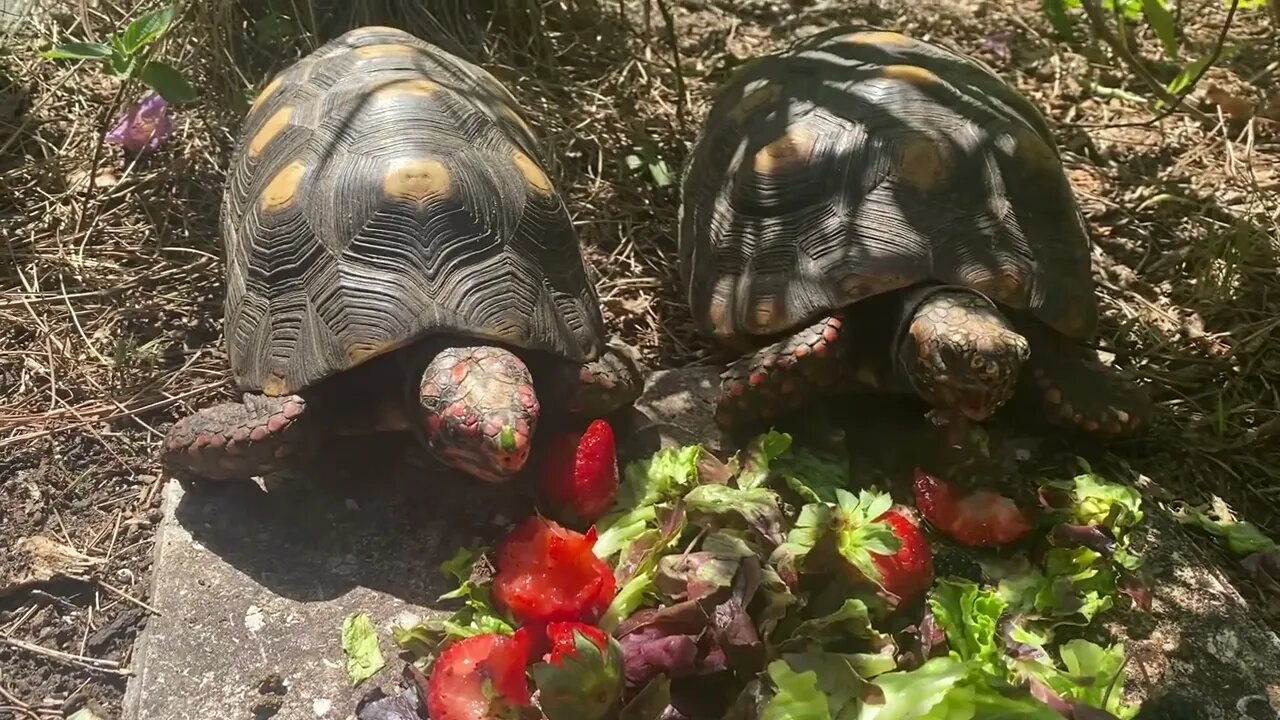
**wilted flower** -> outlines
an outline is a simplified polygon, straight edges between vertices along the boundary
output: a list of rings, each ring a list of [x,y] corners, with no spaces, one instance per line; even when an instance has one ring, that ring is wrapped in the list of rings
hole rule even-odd
[[[167,140],[173,129],[173,123],[168,113],[168,102],[161,96],[153,92],[147,94],[129,110],[105,136],[105,141],[114,144],[119,145],[130,151],[137,153],[156,150]]]
[[[988,52],[1006,62],[1010,61],[1011,55],[1011,48],[1012,34],[1008,31],[1000,31],[984,37],[982,43],[983,48]]]

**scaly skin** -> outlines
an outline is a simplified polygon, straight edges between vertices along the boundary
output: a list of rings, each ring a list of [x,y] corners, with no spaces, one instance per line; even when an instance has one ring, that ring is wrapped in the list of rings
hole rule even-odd
[[[1092,350],[1068,340],[1035,322],[1026,322],[1018,328],[1031,340],[1034,349],[1021,379],[1019,394],[1035,407],[1042,417],[1051,425],[1074,430],[1102,439],[1131,436],[1149,424],[1154,410],[1150,397],[1143,388],[1122,378],[1118,373],[1104,365]]]
[[[584,364],[560,366],[549,380],[546,392],[552,392],[568,413],[587,419],[599,418],[635,401],[643,390],[644,378],[638,362],[629,347],[612,340],[598,359]]]
[[[737,432],[801,407],[811,401],[831,394],[835,388],[843,386],[849,373],[850,333],[845,332],[844,313],[836,312],[777,342],[746,355],[730,364],[721,375],[721,386],[714,419],[726,431]]]
[[[244,394],[242,403],[225,403],[205,408],[178,421],[165,436],[161,457],[162,461],[171,471],[216,480],[238,480],[277,471],[312,449],[311,424],[307,422],[307,400],[300,396],[269,397],[259,394]]]
[[[526,464],[542,411],[532,372],[519,356],[500,347],[482,346],[446,346],[434,355],[420,375],[408,417],[420,418],[417,433],[441,462],[487,482],[503,482],[518,473]],[[295,395],[279,398],[247,393],[242,403],[226,403],[201,410],[175,424],[164,441],[163,460],[173,470],[211,479],[244,479],[282,470],[322,447],[324,435],[340,432],[377,432],[384,407],[368,404],[382,399],[380,387],[372,389],[375,399],[345,391],[340,396],[325,395],[327,410],[320,419],[304,397]],[[592,420],[636,400],[643,387],[643,375],[624,345],[611,345],[599,359],[583,365],[556,365],[544,379],[543,394],[554,399],[557,412]],[[361,389],[367,376],[357,379]],[[403,429],[392,422],[390,429]]]
[[[445,464],[488,482],[503,482],[522,470],[531,450],[533,437],[541,414],[541,405],[534,389],[532,373],[521,359],[507,350],[492,346],[451,346],[439,351],[421,374],[420,398],[429,449]]]
[[[962,289],[945,288],[930,294],[917,306],[909,319],[899,352],[899,368],[920,397],[933,406],[942,417],[962,428],[966,421],[984,422],[1013,396],[1023,364],[1030,353],[1030,346],[992,302],[978,293]]]

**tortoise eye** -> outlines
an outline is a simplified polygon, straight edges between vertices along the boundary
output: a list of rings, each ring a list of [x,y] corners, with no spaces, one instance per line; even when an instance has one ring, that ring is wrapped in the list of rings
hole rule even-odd
[[[971,368],[976,371],[980,371],[984,369],[986,363],[983,357],[979,356],[976,356],[971,359]]]

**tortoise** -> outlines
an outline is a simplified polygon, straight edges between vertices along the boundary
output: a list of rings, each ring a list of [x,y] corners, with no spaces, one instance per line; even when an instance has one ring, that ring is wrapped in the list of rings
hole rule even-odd
[[[1100,439],[1130,436],[1150,421],[1151,403],[1144,390],[1101,362],[1090,344],[1097,332],[1099,311],[1090,265],[1090,237],[1046,121],[1033,105],[980,61],[936,45],[870,25],[839,25],[812,34],[740,67],[718,91],[688,158],[681,190],[678,237],[681,282],[699,331],[735,355],[722,374],[715,418],[726,430],[753,428],[794,412],[813,399],[858,391],[914,395],[930,406],[929,417],[961,437],[1007,404],[1021,406],[1055,426]]]
[[[631,403],[640,393],[642,377],[635,351],[607,333],[598,296],[562,197],[547,175],[534,135],[515,99],[490,73],[457,55],[399,29],[370,26],[347,31],[280,72],[265,86],[248,113],[230,167],[221,210],[226,282],[224,316],[230,371],[243,399],[203,408],[177,421],[163,440],[163,460],[174,471],[211,479],[238,479],[279,471],[310,458],[333,437],[407,431],[445,465],[487,482],[505,482],[526,466],[539,424],[593,420]]]

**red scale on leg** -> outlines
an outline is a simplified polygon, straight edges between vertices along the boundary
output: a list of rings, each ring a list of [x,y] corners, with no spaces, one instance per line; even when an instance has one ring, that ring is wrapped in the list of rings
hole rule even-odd
[[[755,425],[775,418],[781,409],[792,410],[811,400],[826,396],[848,371],[845,365],[847,338],[841,331],[842,325],[838,317],[832,316],[818,321],[783,340],[758,350],[730,364],[722,375],[721,394],[716,412],[716,422],[727,429]]]

